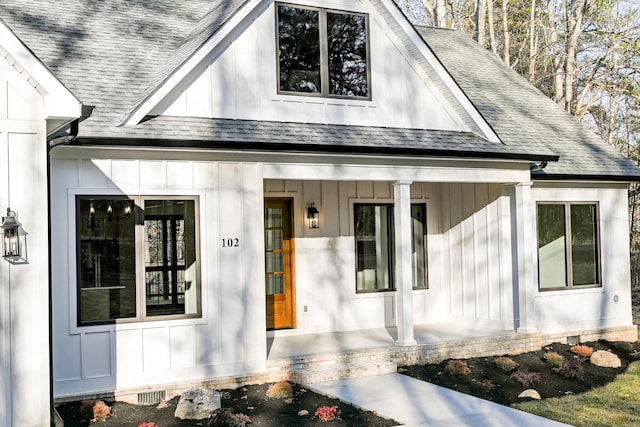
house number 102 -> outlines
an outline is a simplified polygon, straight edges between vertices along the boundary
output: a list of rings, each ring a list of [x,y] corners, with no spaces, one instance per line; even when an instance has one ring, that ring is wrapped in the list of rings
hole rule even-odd
[[[239,238],[224,238],[220,241],[222,241],[222,247],[225,248],[235,247],[239,247]]]

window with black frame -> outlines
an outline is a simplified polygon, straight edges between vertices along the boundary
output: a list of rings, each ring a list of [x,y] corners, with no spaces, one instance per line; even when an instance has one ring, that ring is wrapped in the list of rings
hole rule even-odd
[[[283,93],[302,94],[312,94],[329,97],[370,98],[368,47],[368,17],[364,14],[315,8],[278,4],[277,9],[279,91]]]
[[[367,292],[394,290],[393,274],[395,262],[394,257],[394,217],[392,204],[354,204],[355,243],[356,249],[356,292]],[[426,204],[422,203],[411,204],[411,245],[412,285],[413,289],[428,289],[427,260],[427,237]]]
[[[200,291],[196,236],[197,235],[196,199],[190,198],[113,197],[77,196],[76,200],[78,319],[78,325],[100,324],[166,317],[196,317],[200,315]],[[143,272],[139,273],[137,266],[143,266]]]
[[[551,290],[568,289],[578,287],[601,286],[600,273],[600,251],[598,217],[598,205],[594,203],[538,203],[537,208],[538,246],[538,266],[539,286],[540,290]]]

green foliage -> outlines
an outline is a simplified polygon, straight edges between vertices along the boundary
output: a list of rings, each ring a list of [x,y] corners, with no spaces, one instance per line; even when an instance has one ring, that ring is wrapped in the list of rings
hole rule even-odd
[[[449,375],[454,376],[464,376],[470,374],[471,371],[467,364],[467,362],[462,360],[449,360],[444,368],[444,372]]]
[[[499,357],[495,359],[495,364],[503,370],[507,372],[517,368],[519,364],[512,359],[508,357]]]
[[[551,352],[547,352],[544,356],[545,361],[554,367],[557,367],[562,366],[561,365],[564,360],[564,356],[563,356],[558,353],[554,351],[549,351]]]
[[[640,378],[640,361],[636,361],[629,366],[626,373],[620,375],[611,383],[605,386],[580,395],[570,396],[519,403],[512,406],[517,409],[578,427],[606,426],[627,427],[635,427],[640,425]]]

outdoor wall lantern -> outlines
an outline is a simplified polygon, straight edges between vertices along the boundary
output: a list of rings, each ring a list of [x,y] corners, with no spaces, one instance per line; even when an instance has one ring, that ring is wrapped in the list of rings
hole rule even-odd
[[[21,223],[16,218],[16,213],[7,208],[7,216],[2,218],[2,223],[0,226],[3,232],[3,258],[9,262],[14,263],[18,261],[21,257],[22,253],[20,238],[20,233]]]
[[[314,203],[311,203],[307,210],[307,217],[309,224],[309,228],[311,229],[315,229],[319,228],[319,212],[317,208],[315,207]]]

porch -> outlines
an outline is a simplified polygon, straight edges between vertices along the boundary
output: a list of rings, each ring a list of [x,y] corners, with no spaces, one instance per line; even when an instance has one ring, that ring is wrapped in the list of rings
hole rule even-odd
[[[396,372],[398,367],[424,363],[435,363],[452,358],[466,358],[515,354],[537,350],[553,342],[574,343],[604,339],[614,341],[635,339],[637,330],[636,326],[585,330],[550,334],[528,333],[473,326],[462,323],[415,324],[414,335],[417,344],[412,346],[397,346],[395,342],[397,337],[397,328],[393,327],[353,331],[270,337],[267,338],[267,371],[268,381],[278,381],[286,377],[300,383],[310,383]]]

